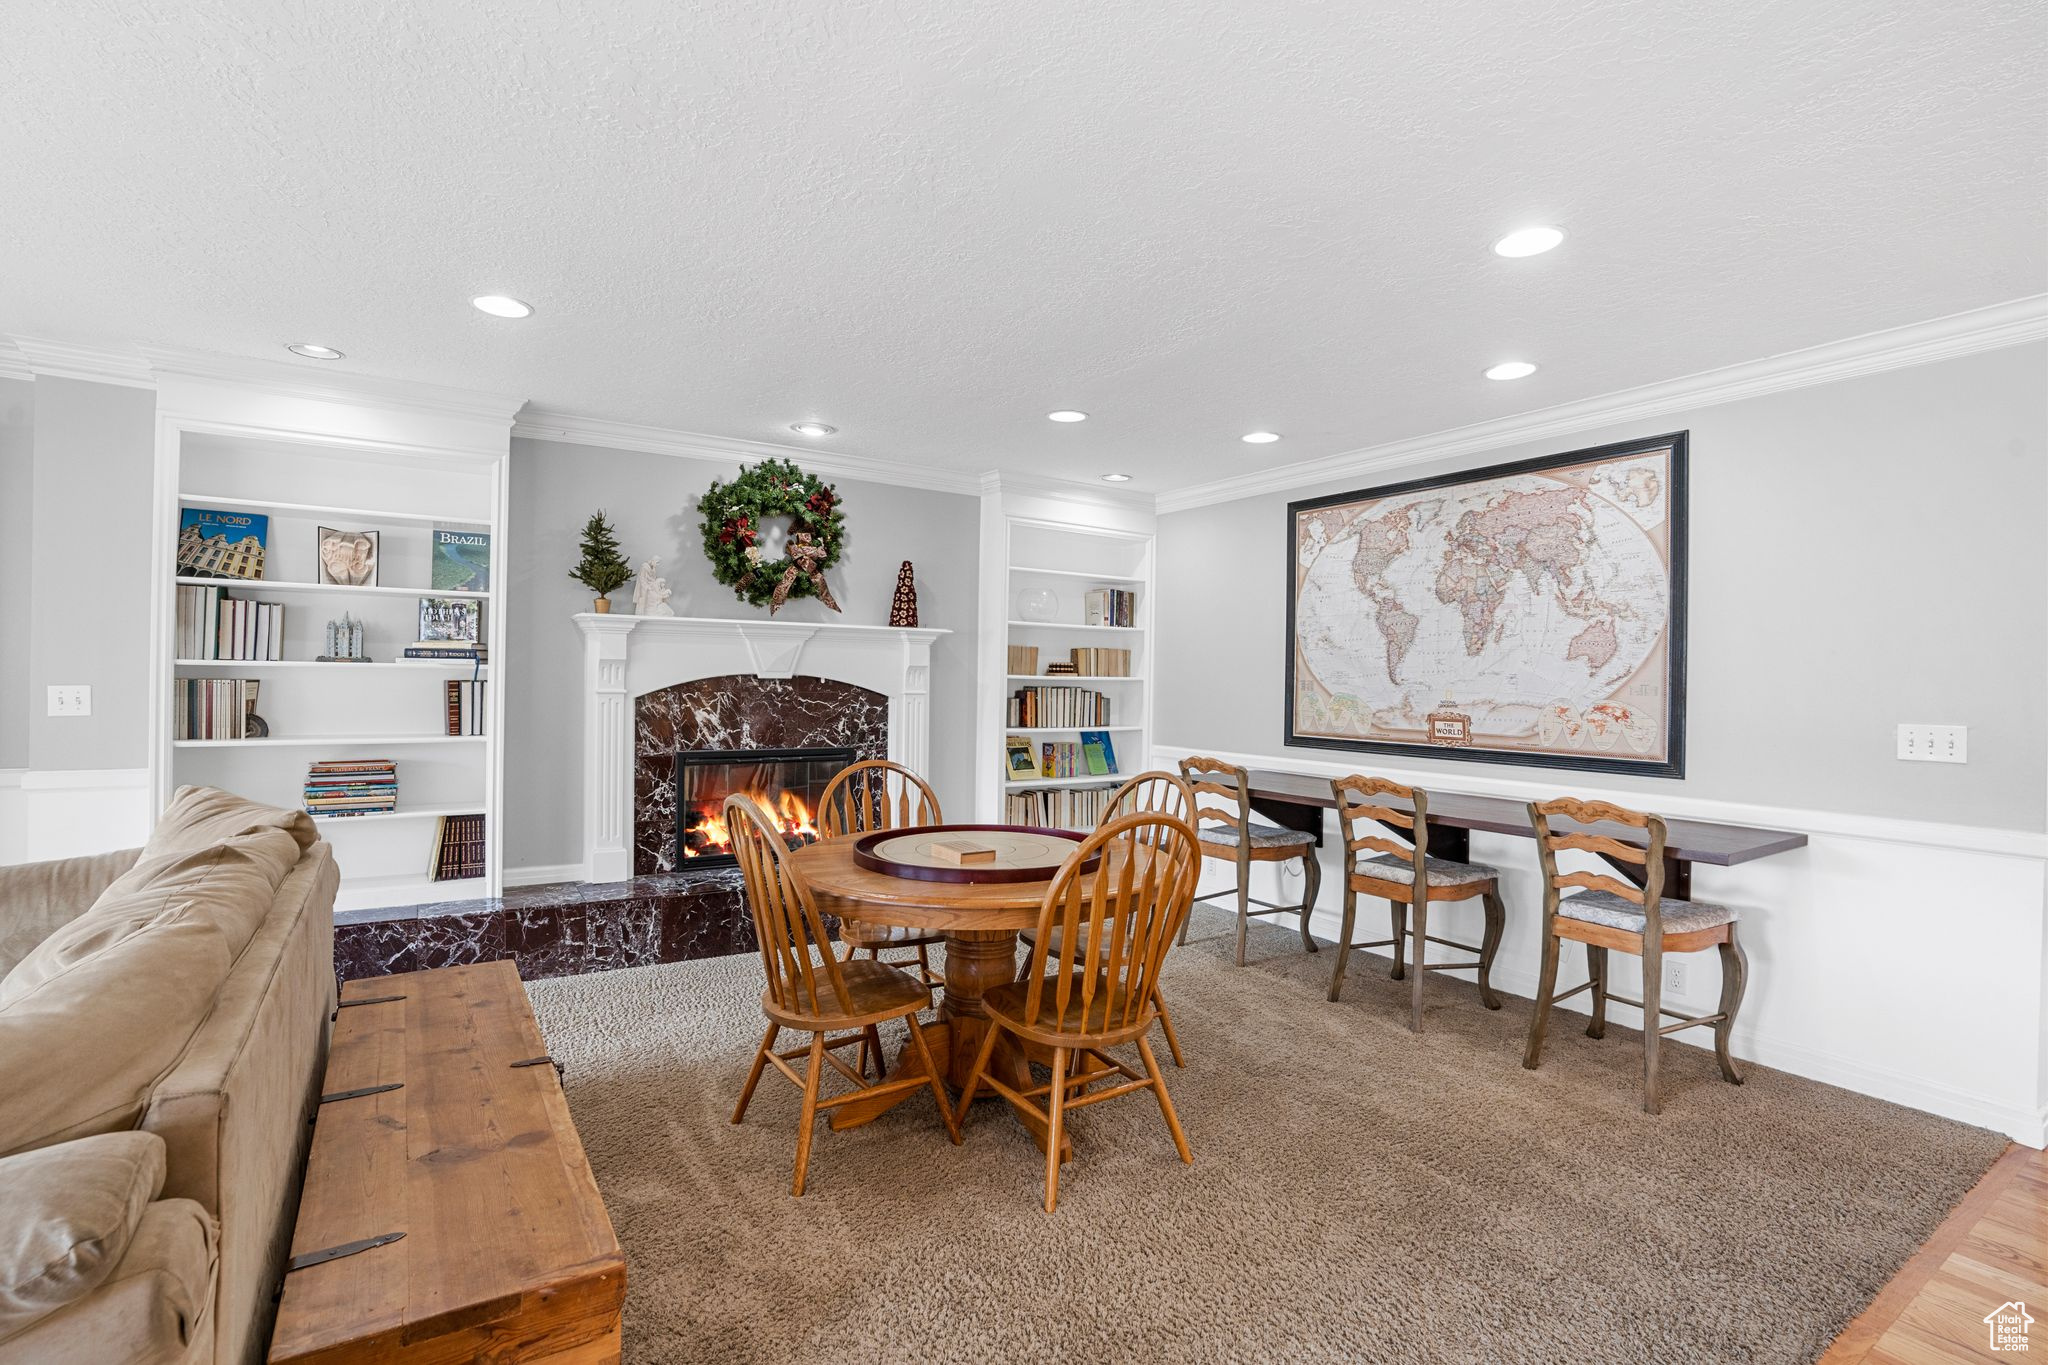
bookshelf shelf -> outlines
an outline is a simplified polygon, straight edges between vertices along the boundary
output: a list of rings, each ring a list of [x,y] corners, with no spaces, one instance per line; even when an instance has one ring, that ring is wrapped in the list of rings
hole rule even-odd
[[[321,504],[285,502],[218,496],[200,493],[179,494],[179,506],[250,510],[292,517],[305,517],[400,524],[439,525],[482,529],[492,525],[488,520],[438,513],[423,513],[365,509]],[[224,580],[205,580],[216,583]]]
[[[202,586],[237,590],[295,594],[329,594],[358,596],[427,597],[489,601],[491,593],[386,585],[350,585],[263,579],[204,578],[180,576],[174,580],[179,586]]]
[[[1147,680],[1141,675],[1051,675],[1041,674],[1029,675],[1009,674],[1006,680],[1012,682],[1062,685],[1072,683],[1142,683]]]
[[[1100,625],[1088,625],[1077,623],[1029,621],[1013,619],[1007,623],[1012,629],[1021,630],[1102,633],[1138,638],[1143,636],[1144,630],[1139,627]]]
[[[1076,726],[1040,727],[1009,727],[1005,733],[1013,735],[1048,735],[1071,734],[1083,731],[1098,731],[1112,733],[1142,733],[1143,726],[1089,725]]]
[[[497,656],[505,639],[505,573],[510,416],[480,403],[452,410],[388,405],[373,395],[305,401],[252,384],[196,384],[160,403],[156,432],[157,559],[152,571],[152,785],[158,806],[182,783],[214,786],[275,806],[303,804],[310,765],[323,760],[388,759],[396,766],[398,808],[362,814],[316,813],[319,830],[343,851],[338,909],[363,910],[496,895],[502,883],[504,670],[473,660],[402,657],[419,634],[418,600],[446,597],[480,605],[484,640]],[[259,578],[198,577],[176,565],[183,514],[189,508],[247,515],[264,528]],[[224,588],[228,597],[280,604],[267,659],[198,658],[189,617],[194,588]],[[253,707],[273,732],[264,738],[178,739],[204,710],[180,711],[181,694],[219,680],[232,695],[241,679],[259,685]],[[437,883],[429,874],[442,817],[483,816],[483,876]],[[376,585],[323,584],[318,533],[322,528],[376,534]],[[432,588],[438,531],[487,535],[488,590]],[[323,662],[325,621],[345,613],[362,623],[369,663]],[[479,706],[487,734],[445,734],[449,684],[460,683],[464,703]]]
[[[1099,574],[1081,570],[1018,565],[1012,565],[1011,573],[1020,576],[1049,577],[1062,578],[1117,586],[1142,586],[1148,581],[1140,577],[1109,574]]]
[[[1126,774],[1116,773],[1107,775],[1065,778],[1039,778],[1008,780],[1005,785],[1005,790],[1018,790],[1038,788],[1077,787],[1116,785],[1126,780]]]

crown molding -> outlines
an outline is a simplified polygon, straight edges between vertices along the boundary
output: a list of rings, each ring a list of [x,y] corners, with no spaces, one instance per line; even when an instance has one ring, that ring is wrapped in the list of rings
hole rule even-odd
[[[737,465],[772,459],[793,460],[810,471],[899,486],[973,495],[981,491],[977,476],[889,458],[858,456],[806,447],[705,434],[563,413],[529,406],[520,413],[512,428],[512,437],[575,444]]]
[[[1114,508],[1151,515],[1156,509],[1156,497],[1149,492],[1127,490],[1006,470],[991,470],[980,475],[979,490],[984,496],[1018,494]]]
[[[243,387],[291,398],[361,404],[483,421],[509,428],[524,400],[517,396],[339,371],[313,372],[305,366],[332,364],[316,360],[297,363],[143,344],[137,348],[152,374],[161,379],[186,380]]]
[[[33,372],[26,357],[11,342],[0,341],[0,379],[11,379],[27,381],[33,379]]]
[[[1476,453],[1761,396],[2048,338],[2048,293],[1980,309],[1596,397],[1413,438],[1263,470],[1160,494],[1156,502],[1162,514]]]
[[[66,341],[13,334],[9,337],[20,354],[31,376],[63,378],[152,389],[155,383],[148,361],[136,351],[92,346]]]

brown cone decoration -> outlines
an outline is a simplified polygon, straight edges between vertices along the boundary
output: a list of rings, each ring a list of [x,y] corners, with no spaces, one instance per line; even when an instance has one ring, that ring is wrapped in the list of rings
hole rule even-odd
[[[893,627],[918,627],[918,609],[912,562],[906,559],[902,564],[892,603],[889,624]]]

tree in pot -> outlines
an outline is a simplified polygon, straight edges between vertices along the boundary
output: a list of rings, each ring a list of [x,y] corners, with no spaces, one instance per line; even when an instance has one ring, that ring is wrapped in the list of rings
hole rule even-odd
[[[595,594],[593,611],[606,614],[610,609],[608,594],[629,582],[633,576],[631,567],[620,551],[613,529],[600,509],[587,521],[582,533],[580,562],[568,574]]]

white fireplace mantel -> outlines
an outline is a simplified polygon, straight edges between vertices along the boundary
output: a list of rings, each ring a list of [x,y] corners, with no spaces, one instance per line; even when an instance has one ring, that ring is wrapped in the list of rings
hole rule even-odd
[[[801,675],[835,679],[888,697],[890,758],[921,773],[929,770],[930,645],[948,630],[848,624],[580,613],[573,617],[585,640],[584,811],[583,864],[586,881],[620,881],[632,876],[634,699],[678,683],[732,674],[782,680]]]

